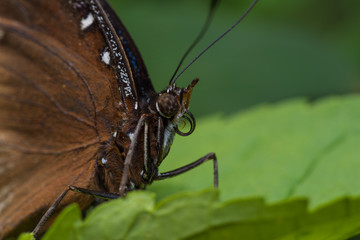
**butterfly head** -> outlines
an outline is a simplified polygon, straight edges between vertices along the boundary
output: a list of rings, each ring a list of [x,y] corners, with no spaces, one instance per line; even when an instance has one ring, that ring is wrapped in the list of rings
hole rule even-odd
[[[184,88],[180,88],[175,86],[175,84],[170,85],[165,91],[159,94],[156,103],[156,109],[159,114],[163,117],[169,120],[174,127],[174,131],[180,135],[185,136],[190,135],[194,131],[195,127],[195,119],[189,110],[190,99],[191,97],[192,91],[194,87],[197,84],[198,80],[197,78],[190,83],[188,87]],[[188,121],[190,124],[190,130],[187,132],[183,132],[178,129],[178,125],[183,121]]]
[[[195,123],[195,119],[189,110],[189,105],[192,92],[193,88],[197,83],[199,79],[195,79],[188,86],[184,88],[176,87],[175,84],[172,84],[166,89],[157,95],[154,109],[158,115],[158,120],[161,120],[160,128],[161,136],[158,140],[160,144],[160,150],[156,156],[153,161],[155,167],[158,168],[162,161],[168,154],[172,144],[174,137],[175,133],[176,133],[182,136],[188,136],[194,131],[196,122]],[[186,122],[190,124],[189,130],[184,132],[179,129],[179,125]],[[151,183],[152,175],[157,171],[148,171],[150,177],[147,178],[151,180],[146,181]]]

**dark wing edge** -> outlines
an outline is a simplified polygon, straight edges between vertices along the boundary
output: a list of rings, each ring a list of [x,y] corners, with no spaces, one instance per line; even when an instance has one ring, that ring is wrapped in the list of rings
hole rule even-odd
[[[126,53],[131,69],[135,83],[137,92],[139,99],[148,99],[154,95],[155,91],[147,71],[146,67],[139,51],[135,43],[127,30],[120,20],[116,13],[106,0],[99,0],[99,2],[106,13],[117,34]]]

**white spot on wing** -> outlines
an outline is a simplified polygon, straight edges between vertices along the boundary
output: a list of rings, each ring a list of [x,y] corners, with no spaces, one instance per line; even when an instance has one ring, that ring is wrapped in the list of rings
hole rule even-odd
[[[107,162],[107,159],[103,157],[101,160],[101,161],[104,166]]]
[[[113,134],[114,139],[117,135],[117,131],[116,130]]]
[[[134,133],[129,133],[128,135],[131,141],[133,141],[134,135]]]
[[[102,62],[103,62],[107,65],[111,64],[110,63],[110,52],[108,51],[106,51],[101,54],[101,58]]]
[[[137,110],[138,108],[138,102],[135,102],[135,104],[134,109]]]
[[[93,24],[94,20],[94,17],[90,12],[87,17],[82,19],[81,22],[81,30],[84,30]]]

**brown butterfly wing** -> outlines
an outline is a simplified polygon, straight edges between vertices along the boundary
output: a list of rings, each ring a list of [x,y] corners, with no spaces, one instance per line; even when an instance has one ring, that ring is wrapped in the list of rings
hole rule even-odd
[[[110,46],[108,40],[98,23],[94,23],[86,29],[82,29],[81,21],[89,14],[89,6],[80,6],[81,1],[73,1],[21,0],[1,0],[0,5],[0,238],[11,235],[23,230],[31,230],[53,201],[71,184],[86,188],[94,188],[95,157],[102,143],[112,139],[112,134],[123,114],[130,112],[136,106],[137,96],[128,62],[117,38],[112,39],[117,43]],[[100,55],[108,45],[113,54],[113,48],[118,47],[118,53],[123,55],[122,62],[113,60],[110,64],[104,64]],[[75,201],[86,207],[90,200],[87,196],[71,193],[62,202],[62,206]],[[94,17],[104,16],[97,12],[93,12]],[[91,1],[96,8],[100,6],[97,2]],[[116,64],[122,64],[121,73],[116,67],[120,67]]]

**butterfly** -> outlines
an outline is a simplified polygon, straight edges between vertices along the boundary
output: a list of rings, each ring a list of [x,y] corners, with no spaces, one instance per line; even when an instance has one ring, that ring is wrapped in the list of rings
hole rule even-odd
[[[92,203],[93,197],[108,192],[121,196],[134,189],[141,189],[154,181],[178,175],[210,159],[216,160],[215,155],[210,154],[187,166],[165,173],[159,173],[157,169],[168,153],[175,134],[190,135],[195,127],[195,120],[189,109],[190,97],[197,80],[193,81],[188,87],[180,88],[173,83],[160,93],[155,92],[140,54],[125,27],[105,0],[72,0],[68,1],[24,0],[2,0],[0,4],[0,189],[0,238],[15,235],[20,232],[32,229],[44,213],[59,196],[63,196],[55,212],[75,201],[84,209]],[[191,126],[189,132],[181,132],[177,126],[184,120],[189,121]],[[89,194],[79,194],[73,191],[88,191]],[[75,186],[68,192],[68,185]]]
[[[96,197],[109,199],[122,197],[132,190],[143,189],[154,181],[176,176],[211,160],[214,165],[214,186],[218,187],[218,171],[216,155],[212,152],[187,165],[165,173],[158,172],[159,166],[168,154],[175,135],[188,136],[195,130],[196,121],[189,108],[192,91],[199,79],[194,80],[186,87],[178,87],[175,83],[180,74],[172,77],[168,86],[159,93],[155,91],[142,58],[134,42],[126,29],[106,0],[1,0],[0,5],[0,239],[34,229],[35,236],[47,228],[59,211],[67,205],[76,202],[83,210],[91,205]],[[193,62],[244,18],[257,1],[255,0],[250,7],[234,25],[205,49]],[[185,120],[190,126],[188,131],[183,131],[178,127]],[[212,0],[212,9],[217,1]]]

